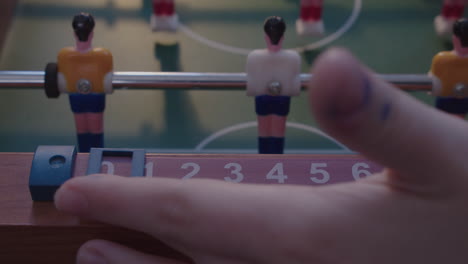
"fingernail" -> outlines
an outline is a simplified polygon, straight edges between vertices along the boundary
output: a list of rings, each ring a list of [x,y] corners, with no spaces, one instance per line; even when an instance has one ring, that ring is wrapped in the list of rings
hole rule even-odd
[[[84,248],[79,251],[77,257],[77,264],[106,264],[107,262],[104,257],[100,254],[100,252],[93,248],[89,247],[88,248]]]
[[[61,187],[57,192],[55,196],[55,205],[58,210],[74,214],[81,214],[85,213],[88,209],[88,202],[85,196],[78,191],[67,187]]]

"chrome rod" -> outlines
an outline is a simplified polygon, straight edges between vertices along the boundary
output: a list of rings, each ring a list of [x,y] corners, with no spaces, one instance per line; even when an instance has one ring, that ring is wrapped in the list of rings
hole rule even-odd
[[[182,72],[115,72],[113,78],[113,85],[115,89],[169,89],[212,90],[238,90],[245,89],[246,81],[246,73],[204,73]],[[0,71],[0,89],[20,88],[29,89],[42,88],[44,84],[44,72],[40,71]],[[431,78],[423,74],[378,74],[377,76],[382,79],[393,84],[402,89],[410,91],[430,91],[432,86]],[[311,74],[301,74],[302,86],[306,87],[307,82],[313,77]]]

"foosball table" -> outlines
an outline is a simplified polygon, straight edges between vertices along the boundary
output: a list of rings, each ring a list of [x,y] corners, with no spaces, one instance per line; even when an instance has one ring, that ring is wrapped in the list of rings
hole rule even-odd
[[[415,0],[409,1],[398,0],[389,2],[328,0],[323,3],[323,32],[311,37],[297,17],[303,17],[301,1],[198,1],[180,0],[175,3],[177,21],[172,16],[168,22],[154,16],[156,5],[151,1],[111,1],[9,0],[3,2],[0,48],[0,170],[0,263],[34,262],[39,263],[72,262],[77,249],[84,241],[97,237],[172,256],[179,254],[146,235],[77,218],[58,212],[51,201],[54,191],[67,179],[95,173],[105,173],[134,177],[207,178],[237,183],[321,185],[357,180],[382,170],[382,166],[366,159],[321,131],[311,116],[306,93],[308,81],[313,77],[309,72],[315,58],[328,47],[335,45],[346,47],[384,79],[430,105],[435,101],[429,93],[432,89],[432,78],[427,75],[434,55],[439,51],[451,49],[451,43],[434,32],[433,19],[440,11],[440,3]],[[63,47],[74,45],[71,17],[81,12],[90,12],[95,18],[94,45],[104,47],[113,54],[113,74],[106,84],[114,90],[107,98],[103,122],[104,142],[102,147],[92,148],[89,153],[78,151],[76,125],[68,101],[66,88],[60,88],[60,76],[46,67],[49,62],[57,62],[57,55]],[[287,22],[283,48],[298,51],[301,62],[298,78],[301,95],[292,98],[286,129],[284,154],[257,154],[257,122],[253,98],[245,96],[249,76],[246,72],[246,58],[253,49],[265,49],[263,22],[268,16],[280,16]],[[55,97],[50,95],[51,75]]]

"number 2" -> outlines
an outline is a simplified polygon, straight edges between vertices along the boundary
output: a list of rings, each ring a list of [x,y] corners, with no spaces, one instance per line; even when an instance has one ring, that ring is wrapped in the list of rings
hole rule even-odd
[[[200,170],[200,165],[199,165],[195,163],[186,163],[181,166],[182,169],[189,169],[191,166],[192,170],[191,172],[190,172],[181,179],[189,179],[196,175]]]

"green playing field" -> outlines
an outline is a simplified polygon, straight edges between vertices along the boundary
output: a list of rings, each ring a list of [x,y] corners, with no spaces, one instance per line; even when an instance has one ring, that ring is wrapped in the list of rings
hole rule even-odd
[[[273,15],[283,16],[288,23],[285,48],[315,48],[301,53],[303,60],[303,72],[307,72],[315,57],[323,50],[334,45],[346,47],[378,73],[424,73],[428,71],[432,57],[438,51],[450,48],[446,42],[435,35],[432,24],[440,9],[441,1],[423,0],[325,0],[324,18],[327,34],[322,38],[297,36],[293,27],[298,14],[299,0],[195,0],[179,0],[176,7],[182,23],[178,33],[153,33],[150,28],[151,1],[103,0],[24,0],[18,2],[0,54],[0,70],[25,71],[43,70],[47,62],[55,61],[59,49],[74,44],[71,26],[72,15],[82,11],[93,13],[97,22],[94,45],[108,48],[114,54],[115,71],[244,72],[246,54],[250,49],[264,48],[262,25],[264,18]],[[118,90],[108,97],[105,115],[105,147],[120,148],[143,148],[164,152],[256,152],[256,130],[253,98],[246,97],[245,91],[175,91],[165,90]],[[75,145],[75,126],[66,95],[56,99],[47,99],[43,91],[5,89],[0,91],[0,151],[34,151],[37,145]],[[286,153],[340,151],[342,147],[320,134],[310,113],[305,94],[293,99],[286,142]],[[419,98],[431,104],[433,99],[424,94],[417,94]]]

